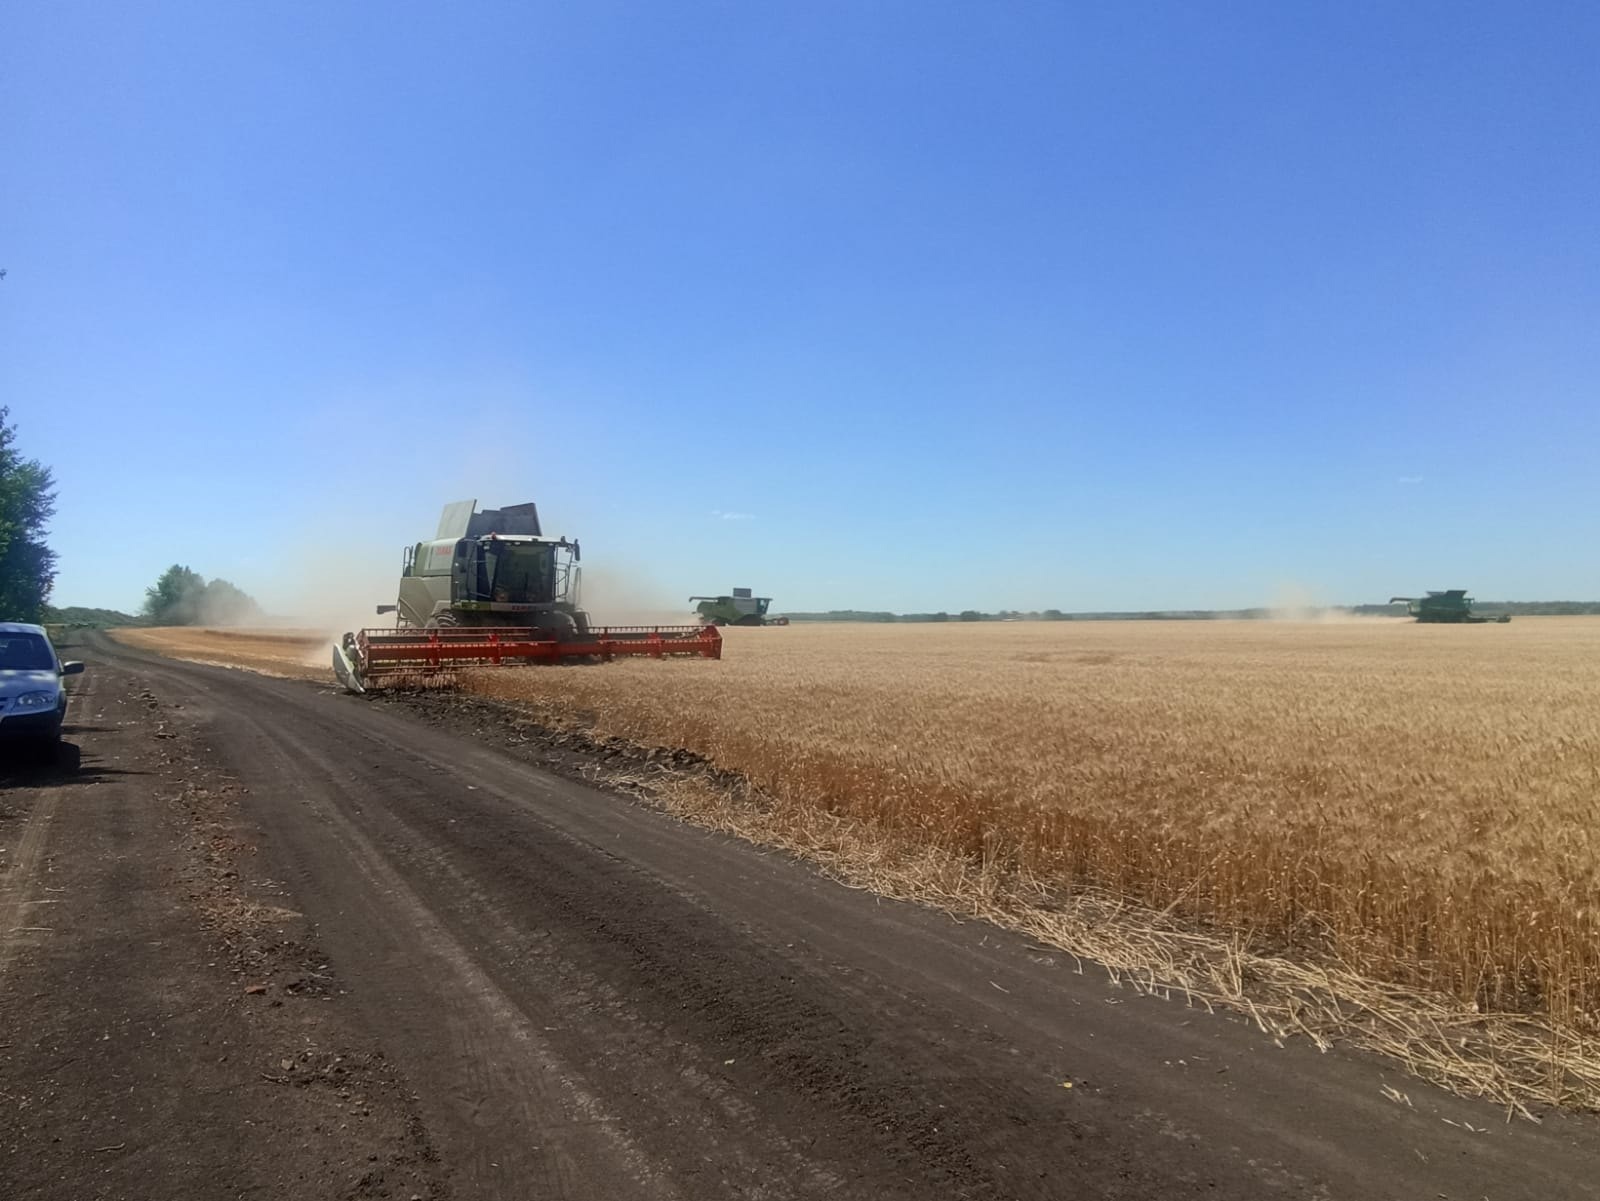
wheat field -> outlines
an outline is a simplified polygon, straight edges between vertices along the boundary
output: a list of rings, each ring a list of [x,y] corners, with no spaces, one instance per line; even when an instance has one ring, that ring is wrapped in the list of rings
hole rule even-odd
[[[1338,622],[1136,622],[817,626],[729,631],[722,662],[625,661],[603,666],[475,671],[469,689],[644,745],[691,749],[789,804],[827,812],[906,841],[1028,874],[1062,892],[1093,887],[1237,936],[1259,950],[1336,962],[1371,976],[1455,996],[1475,1012],[1537,1014],[1568,1030],[1594,1032],[1600,1017],[1600,618],[1532,618],[1501,626],[1427,626],[1391,619]]]

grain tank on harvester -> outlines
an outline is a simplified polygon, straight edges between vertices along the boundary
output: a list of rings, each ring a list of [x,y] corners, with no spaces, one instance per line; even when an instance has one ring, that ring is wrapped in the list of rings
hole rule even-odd
[[[470,667],[606,661],[623,656],[720,658],[721,640],[716,629],[702,626],[593,626],[580,604],[581,550],[577,540],[544,537],[534,503],[477,511],[475,499],[445,506],[434,538],[405,547],[396,604],[377,606],[378,615],[395,614],[396,626],[347,632],[333,650],[334,672],[349,691],[361,693],[374,684],[437,676]]]
[[[1494,617],[1475,615],[1472,610],[1473,598],[1468,597],[1464,589],[1428,591],[1424,597],[1391,597],[1389,603],[1406,603],[1408,612],[1420,623],[1480,624],[1489,623],[1508,623],[1511,619],[1509,615],[1503,614]]]

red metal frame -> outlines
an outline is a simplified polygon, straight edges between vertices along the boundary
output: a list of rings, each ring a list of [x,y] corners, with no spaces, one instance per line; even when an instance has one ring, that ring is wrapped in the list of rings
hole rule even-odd
[[[558,641],[553,632],[521,627],[455,627],[419,630],[363,629],[356,636],[363,676],[369,679],[385,674],[434,673],[515,662],[554,663],[591,658],[693,656],[720,660],[722,638],[713,626],[612,626],[591,628],[582,639]]]

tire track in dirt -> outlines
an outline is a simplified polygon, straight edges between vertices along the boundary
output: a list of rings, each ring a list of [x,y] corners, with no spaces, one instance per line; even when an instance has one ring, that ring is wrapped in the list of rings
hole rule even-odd
[[[24,910],[40,899],[33,896],[59,799],[55,793],[47,793],[32,807],[5,876],[0,903],[0,982],[4,979],[19,946],[31,934],[45,932],[46,928],[22,925]]]
[[[278,819],[272,828],[288,861],[325,863],[336,850],[342,862],[338,880],[360,879],[359,891],[340,890],[341,919],[361,931],[360,946],[345,945],[334,958],[373,967],[404,961],[413,990],[427,995],[421,1003],[383,988],[365,1003],[389,1035],[395,1059],[425,1076],[424,1100],[437,1141],[455,1151],[453,1186],[465,1195],[513,1195],[534,1179],[560,1197],[676,1197],[680,1193],[657,1166],[662,1155],[646,1156],[630,1142],[622,1117],[606,1107],[545,1032],[598,1021],[597,995],[605,986],[560,964],[559,990],[583,1000],[566,1004],[524,981],[515,1002],[482,965],[489,932],[516,939],[517,920],[497,911],[479,882],[434,856],[393,858],[392,846],[427,847],[427,836],[403,824],[389,806],[374,807],[372,780],[352,778],[351,757],[406,758],[409,749],[391,742],[352,738],[332,757],[324,741],[304,738],[296,721],[264,720],[246,713],[233,734],[247,743],[249,758],[262,761],[264,779],[294,780],[293,801],[261,784],[250,790]],[[753,1113],[726,1084],[690,1065],[672,1078],[694,1101],[672,1111],[673,1125],[696,1127],[696,1142],[718,1146],[719,1194],[780,1198],[837,1196],[842,1178],[816,1165],[771,1129],[729,1137],[727,1130],[752,1125]],[[471,930],[447,920],[418,898],[409,882],[421,871],[470,908]],[[429,764],[425,784],[398,775],[386,781],[385,798],[429,805],[438,769]],[[298,883],[307,895],[319,892],[319,882],[304,875]],[[224,698],[202,689],[203,704],[213,710]],[[624,999],[612,995],[610,1009],[625,1010]]]
[[[92,665],[93,699],[78,692],[69,711],[65,751],[57,761],[1,774],[0,831],[26,840],[28,871],[7,873],[5,903],[34,901],[45,881],[55,929],[42,939],[12,938],[0,982],[0,1195],[46,1201],[133,1197],[267,1196],[443,1198],[424,1131],[395,1071],[351,1019],[298,913],[282,904],[278,884],[259,875],[250,843],[240,836],[237,787],[208,765],[195,714],[102,661]]]
[[[41,789],[34,793],[19,839],[0,885],[0,982],[22,944],[38,941],[27,935],[53,932],[53,928],[22,923],[29,918],[27,909],[52,899],[33,895],[42,873],[45,851],[62,797],[59,789]],[[38,762],[27,758],[32,748],[4,748],[12,758],[7,762],[7,784],[20,789],[51,774],[61,760],[75,765],[81,752],[76,745],[68,743],[38,755]],[[75,726],[104,719],[95,681],[81,678],[70,690],[70,733]]]
[[[467,1155],[456,1169],[470,1187],[513,1196],[519,1191],[561,1197],[671,1198],[675,1196],[601,1103],[578,1079],[534,1022],[478,967],[473,957],[408,886],[405,878],[347,813],[360,811],[360,801],[338,779],[347,773],[280,724],[249,718],[250,736],[277,776],[296,780],[299,803],[313,812],[317,824],[279,832],[302,862],[326,857],[336,845],[342,863],[361,883],[355,894],[366,957],[404,962],[437,1005],[418,1006],[377,1001],[400,1061],[407,1059],[406,1045],[426,1045],[435,1069],[426,1104],[435,1111],[436,1128]]]

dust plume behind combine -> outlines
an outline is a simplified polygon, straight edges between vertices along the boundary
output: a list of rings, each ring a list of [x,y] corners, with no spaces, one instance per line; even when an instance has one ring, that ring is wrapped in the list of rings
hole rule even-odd
[[[692,620],[687,602],[643,572],[614,562],[584,567],[582,581],[582,603],[595,625],[680,625]]]
[[[1337,624],[1383,622],[1394,621],[1393,617],[1359,614],[1345,608],[1325,603],[1312,587],[1296,582],[1282,582],[1274,590],[1272,600],[1266,607],[1267,617],[1272,621],[1298,623]]]
[[[265,598],[271,612],[277,615],[272,624],[285,630],[294,630],[308,640],[304,663],[328,670],[331,649],[344,631],[393,624],[393,618],[376,616],[376,605],[394,603],[401,571],[400,546],[362,549],[358,552],[315,551],[295,560],[294,571],[284,570],[277,575],[283,583]]]
[[[270,583],[260,587],[262,607],[246,611],[199,596],[189,614],[189,624],[161,630],[128,630],[121,640],[195,662],[244,667],[268,674],[331,678],[330,657],[344,631],[393,627],[396,618],[376,615],[377,605],[394,605],[401,576],[402,538],[393,545],[300,550],[314,539],[291,540],[286,549],[274,556],[268,572]],[[582,602],[596,625],[684,625],[693,621],[683,598],[639,570],[608,563],[583,567]],[[356,517],[352,525],[379,523]]]
[[[256,552],[252,582],[275,627],[311,639],[304,664],[334,676],[345,644],[396,646],[398,603],[412,626],[422,626],[418,605],[437,604],[442,596],[435,573],[413,573],[428,577],[428,596],[404,595],[402,570],[414,546],[437,541],[442,519],[436,507],[420,516],[411,503],[377,502],[371,492],[354,489],[343,475],[325,480],[316,497],[301,497],[293,514],[286,513],[276,545]],[[678,627],[685,632],[698,629],[682,584],[664,588],[632,563],[619,561],[614,545],[589,543],[589,562],[579,562],[574,554],[558,570],[558,597],[543,606],[571,614],[582,626],[585,611],[589,627]],[[472,450],[439,476],[437,496],[493,497],[496,504],[529,496],[526,462]],[[572,509],[572,492],[558,489],[567,503],[556,515],[540,514],[531,533],[583,535],[582,506]],[[417,447],[408,441],[392,448],[401,463],[416,455]],[[474,614],[457,614],[459,625],[483,625]],[[540,625],[520,614],[500,625]],[[487,598],[467,597],[475,604]]]

